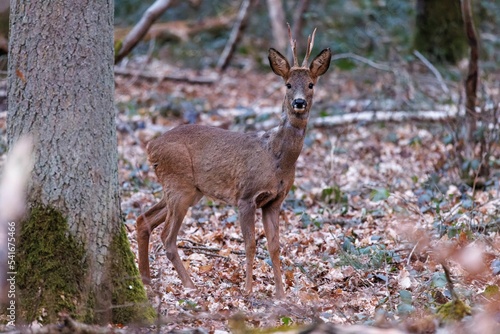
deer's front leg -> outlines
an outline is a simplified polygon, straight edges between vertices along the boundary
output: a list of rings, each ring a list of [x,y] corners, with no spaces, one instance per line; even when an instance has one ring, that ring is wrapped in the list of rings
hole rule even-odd
[[[281,201],[275,201],[262,208],[263,219],[263,223],[268,245],[268,251],[269,251],[272,263],[276,290],[276,298],[281,299],[285,298],[284,288],[282,280],[281,264],[280,259],[279,229],[279,214],[281,205]]]
[[[255,230],[255,213],[256,209],[255,204],[251,201],[240,200],[238,203],[239,217],[244,241],[245,245],[246,263],[246,272],[245,289],[244,293],[248,295],[252,292],[253,278],[253,263],[256,251]]]

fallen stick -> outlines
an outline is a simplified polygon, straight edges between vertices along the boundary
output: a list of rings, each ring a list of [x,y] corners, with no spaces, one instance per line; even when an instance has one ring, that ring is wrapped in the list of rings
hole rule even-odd
[[[464,111],[455,107],[451,107],[447,110],[413,111],[367,111],[348,113],[336,115],[312,118],[309,124],[314,127],[318,128],[339,126],[361,122],[364,123],[389,122],[424,121],[445,121],[459,117],[464,116]],[[249,108],[231,108],[229,109],[222,109],[218,110],[219,115],[236,118],[241,115],[245,115],[249,113]],[[279,120],[272,119],[260,124],[258,123],[254,124],[260,131],[264,128],[268,129],[278,125]],[[260,114],[276,114],[280,111],[278,107],[265,107],[260,109]],[[254,112],[256,118],[258,113]]]
[[[125,69],[115,68],[115,75],[138,77],[148,80],[162,81],[167,80],[171,81],[184,82],[194,84],[211,84],[215,82],[219,79],[219,76],[205,77],[192,77],[180,75],[155,74],[137,70],[129,70]]]
[[[365,123],[386,122],[403,122],[412,120],[413,121],[443,121],[456,118],[463,113],[456,108],[451,108],[447,111],[434,110],[428,111],[366,111],[333,116],[319,117],[311,120],[311,124],[315,127],[331,127],[361,122]]]

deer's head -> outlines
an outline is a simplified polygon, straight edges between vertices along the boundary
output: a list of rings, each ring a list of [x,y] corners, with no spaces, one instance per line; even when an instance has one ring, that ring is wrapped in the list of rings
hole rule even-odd
[[[296,49],[296,41],[291,38],[290,26],[288,26],[291,46],[293,54],[293,66],[291,66],[286,58],[279,52],[271,47],[268,57],[273,72],[283,78],[287,87],[284,104],[284,111],[291,120],[293,119],[307,121],[312,101],[314,91],[314,87],[319,77],[325,73],[329,67],[331,59],[331,52],[329,48],[325,49],[308,65],[308,59],[313,47],[315,32],[308,38],[308,45],[306,55],[301,66],[298,65]]]

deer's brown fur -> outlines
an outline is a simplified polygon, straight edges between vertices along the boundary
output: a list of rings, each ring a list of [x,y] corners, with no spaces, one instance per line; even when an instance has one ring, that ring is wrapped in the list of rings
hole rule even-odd
[[[279,255],[279,213],[281,205],[294,182],[295,165],[302,148],[315,85],[319,76],[325,73],[329,66],[332,52],[326,48],[312,61],[309,67],[305,61],[299,68],[295,49],[293,67],[277,50],[269,49],[269,59],[272,70],[284,79],[287,89],[282,110],[282,119],[279,127],[260,135],[256,133],[237,133],[213,127],[197,125],[182,125],[149,142],[147,148],[148,157],[163,188],[164,195],[160,201],[137,219],[137,234],[139,250],[139,269],[144,282],[149,284],[150,278],[148,248],[151,231],[165,221],[165,226],[161,235],[168,256],[186,288],[195,288],[178,254],[176,243],[176,238],[187,210],[205,195],[237,206],[246,252],[246,271],[245,294],[251,293],[253,264],[256,250],[255,237],[255,211],[262,208],[263,223],[273,268],[277,298],[284,298],[284,292]],[[313,37],[309,39],[307,59],[312,49]],[[293,50],[295,42],[291,40]]]

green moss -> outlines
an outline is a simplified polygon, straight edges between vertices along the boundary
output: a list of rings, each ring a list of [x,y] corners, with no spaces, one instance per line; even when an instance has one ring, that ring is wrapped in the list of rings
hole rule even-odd
[[[19,289],[18,298],[18,317],[24,321],[30,322],[42,315],[43,322],[55,322],[59,311],[68,312],[73,318],[80,319],[79,314],[83,314],[81,307],[86,304],[87,296],[82,290],[80,285],[85,278],[88,266],[85,259],[85,246],[77,241],[69,234],[67,222],[61,213],[53,208],[41,207],[34,207],[28,217],[22,224],[18,239],[17,266],[17,274],[16,281]]]
[[[122,225],[120,231],[113,239],[111,246],[112,267],[111,270],[113,291],[112,298],[113,309],[112,318],[113,323],[119,323],[123,324],[133,322],[152,323],[156,317],[156,312],[150,305],[137,268],[135,265],[134,257],[129,244],[124,226]]]
[[[499,285],[488,285],[485,289],[483,293],[484,296],[489,299],[493,299],[494,298],[498,300],[500,296],[500,290],[498,286]]]
[[[440,306],[437,310],[437,314],[444,322],[459,321],[466,316],[471,314],[471,308],[462,301],[458,299],[446,303]]]
[[[121,40],[116,40],[114,43],[114,53],[115,59],[121,49],[123,45],[123,40],[119,39]]]
[[[56,323],[59,311],[69,313],[72,318],[88,323],[101,321],[102,314],[94,311],[102,308],[111,297],[112,304],[112,322],[123,324],[133,322],[152,323],[156,317],[156,313],[150,305],[130,248],[123,224],[113,239],[110,248],[110,266],[105,276],[111,275],[112,295],[107,296],[110,286],[92,287],[89,274],[89,259],[85,246],[69,232],[66,218],[58,210],[46,207],[35,207],[30,212],[27,219],[22,223],[18,238],[18,245],[16,257],[17,269],[16,281],[18,290],[17,299],[17,318],[22,322],[31,322],[36,319],[45,323]],[[104,300],[98,301],[98,297]]]

